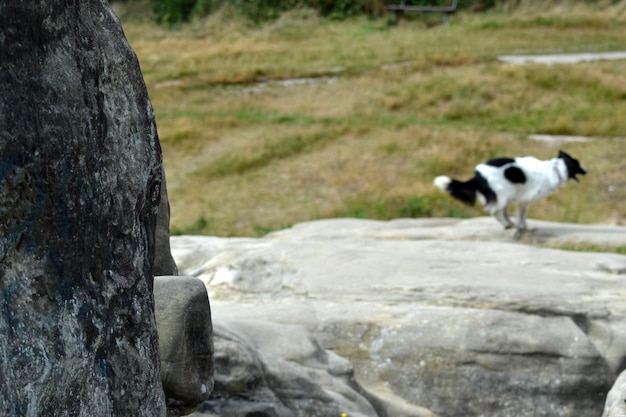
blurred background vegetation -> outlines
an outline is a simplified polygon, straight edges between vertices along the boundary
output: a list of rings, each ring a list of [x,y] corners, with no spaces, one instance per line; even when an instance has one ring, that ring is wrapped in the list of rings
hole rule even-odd
[[[385,13],[385,4],[399,4],[414,5],[443,6],[452,4],[452,0],[399,0],[395,1],[375,0],[149,0],[150,7],[154,18],[158,23],[173,24],[189,21],[194,18],[201,18],[216,12],[226,10],[230,13],[238,15],[257,23],[275,19],[287,12],[304,8],[313,10],[320,16],[340,20],[357,16],[382,17]],[[486,11],[497,7],[512,9],[532,2],[536,6],[538,2],[525,0],[458,0],[458,10],[476,12]],[[539,7],[552,6],[559,3],[569,5],[582,2],[591,5],[606,5],[607,1],[591,0],[574,1],[552,0],[541,0]],[[123,3],[145,3],[145,0],[117,0]]]
[[[590,174],[530,208],[530,218],[583,223],[626,223],[626,60],[578,63],[573,65],[514,65],[498,60],[500,55],[615,51],[626,49],[626,1],[538,0],[460,1],[461,10],[442,25],[441,14],[408,13],[395,25],[389,25],[391,18],[379,1],[286,1],[130,0],[112,3],[137,54],[155,111],[168,181],[173,233],[230,236],[257,236],[304,221],[332,217],[387,219],[402,217],[466,217],[484,215],[480,208],[463,206],[432,186],[435,175],[446,174],[463,179],[469,177],[476,164],[494,156],[534,155],[545,160],[556,156],[559,146],[579,159]],[[532,134],[571,135],[575,140],[556,143],[534,140]]]

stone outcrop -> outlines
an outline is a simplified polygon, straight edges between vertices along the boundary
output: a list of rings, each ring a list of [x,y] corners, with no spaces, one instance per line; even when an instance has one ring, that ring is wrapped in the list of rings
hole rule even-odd
[[[398,220],[387,222],[346,219],[325,220],[300,224],[258,239],[181,236],[172,238],[172,251],[182,274],[197,276],[206,283],[211,299],[214,325],[234,333],[251,352],[272,342],[281,331],[288,340],[301,340],[304,336],[290,336],[302,332],[326,354],[346,358],[353,366],[358,396],[336,394],[344,399],[354,399],[342,405],[347,415],[400,416],[398,410],[415,407],[404,415],[433,415],[466,417],[488,415],[527,417],[589,417],[601,414],[607,392],[626,362],[626,256],[606,253],[584,253],[545,248],[541,245],[575,245],[626,246],[626,228],[615,226],[589,226],[530,221],[529,226],[536,229],[519,244],[490,217],[465,220],[451,219]],[[298,355],[277,350],[272,352],[293,367],[302,363]],[[227,374],[227,368],[217,365],[216,381],[243,379]],[[254,331],[254,342],[245,338],[261,321],[273,331]],[[199,410],[205,414],[215,410],[212,396]],[[232,407],[238,396],[223,395]],[[365,397],[373,409],[358,406]],[[256,415],[283,415],[275,410]],[[291,415],[307,415],[291,407]],[[216,347],[226,343],[217,336]]]
[[[431,412],[423,408],[403,402],[389,394],[388,390],[382,389],[374,393],[367,390],[356,381],[352,364],[331,351],[322,348],[317,341],[303,326],[278,324],[252,318],[248,320],[225,321],[216,326],[214,337],[215,341],[216,382],[212,396],[192,415],[200,417],[216,417],[265,416],[288,417],[296,416],[309,417],[339,416],[343,414],[353,417],[377,416],[384,417],[434,417]]]
[[[216,383],[214,395],[194,415],[217,415],[221,417],[237,417],[247,415],[288,416],[341,416],[341,412],[349,412],[352,417],[374,415],[373,407],[358,391],[359,387],[352,378],[352,367],[350,363],[334,354],[321,348],[305,329],[300,326],[286,326],[251,320],[246,322],[226,321],[216,327],[215,341],[216,345]]]
[[[167,402],[168,416],[175,417],[192,413],[211,393],[213,386],[213,349],[211,311],[205,286],[198,278],[179,276],[157,276],[154,283],[155,311],[159,339],[161,363],[161,379]]]
[[[114,416],[158,417],[166,414],[165,399],[160,381],[158,347],[152,291],[156,214],[159,203],[162,173],[160,149],[153,114],[138,62],[106,0],[28,2],[0,0],[0,207],[1,262],[0,277],[0,415],[13,416],[103,417]]]

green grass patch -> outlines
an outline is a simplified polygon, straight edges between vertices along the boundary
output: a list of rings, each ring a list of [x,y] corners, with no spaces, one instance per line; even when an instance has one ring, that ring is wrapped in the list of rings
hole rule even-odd
[[[477,163],[498,156],[534,155],[542,159],[553,158],[559,149],[527,138],[529,134],[545,133],[594,136],[596,141],[561,144],[590,171],[586,177],[530,209],[530,218],[587,223],[626,222],[625,140],[626,115],[626,60],[549,66],[539,65],[519,66],[498,62],[498,55],[620,50],[626,43],[624,3],[565,6],[562,2],[501,3],[486,13],[458,12],[444,25],[403,18],[392,28],[385,19],[357,18],[337,22],[306,10],[296,10],[261,25],[250,25],[224,13],[191,19],[190,23],[167,28],[130,14],[121,14],[126,35],[137,54],[155,111],[168,179],[173,232],[235,236],[257,236],[300,221],[339,216],[385,219],[430,216],[467,217],[485,214],[480,209],[463,206],[433,187],[433,178],[444,173],[465,180]],[[292,77],[306,82],[286,82]]]
[[[626,246],[613,246],[599,245],[584,243],[570,243],[572,244],[556,245],[557,246],[549,245],[544,246],[554,249],[557,249],[576,252],[589,252],[612,253],[626,255]]]
[[[334,217],[344,217],[368,219],[387,220],[398,218],[448,217],[454,217],[467,218],[476,214],[477,210],[456,203],[449,200],[443,199],[436,195],[389,197],[378,197],[367,195],[358,195],[347,199],[344,203],[346,207],[345,209],[336,213]]]
[[[316,147],[321,146],[334,139],[335,136],[323,131],[323,133],[307,134],[298,134],[281,138],[276,141],[270,141],[263,143],[259,146],[246,148],[245,151],[227,153],[212,163],[201,168],[192,174],[207,180],[211,180],[230,175],[240,175],[252,170],[256,170],[282,159],[293,157],[301,153],[311,151]],[[340,132],[333,132],[338,135]]]
[[[201,216],[196,219],[190,224],[181,227],[176,225],[173,225],[170,230],[170,234],[175,236],[178,235],[200,235],[208,233],[211,229],[212,224],[213,222],[205,217],[206,216]]]

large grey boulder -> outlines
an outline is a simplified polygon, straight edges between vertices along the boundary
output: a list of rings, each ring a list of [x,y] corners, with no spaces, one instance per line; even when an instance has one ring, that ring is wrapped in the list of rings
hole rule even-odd
[[[156,276],[154,284],[154,292],[161,361],[161,378],[168,405],[168,416],[177,416],[190,414],[209,396],[213,387],[213,348],[211,311],[206,289],[202,281],[196,278],[180,276]]]
[[[529,226],[536,229],[521,244],[489,218],[469,219],[404,219],[387,222],[347,219],[334,219],[304,223],[259,239],[180,236],[172,238],[172,252],[182,272],[203,279],[211,296],[213,323],[256,320],[283,326],[287,334],[293,325],[304,327],[321,347],[352,362],[355,380],[368,392],[371,404],[381,403],[397,409],[400,404],[419,406],[441,416],[594,417],[601,414],[607,392],[626,362],[626,257],[614,254],[573,252],[546,248],[538,245],[626,245],[626,228],[617,226],[589,226],[530,221]],[[379,415],[392,415],[389,408],[376,408]]]
[[[165,417],[166,407],[159,372],[159,358],[152,289],[156,215],[159,203],[162,171],[160,149],[152,110],[136,57],[124,36],[119,22],[105,0],[37,2],[4,0],[0,2],[0,260],[0,416],[54,416],[93,417],[126,416]]]

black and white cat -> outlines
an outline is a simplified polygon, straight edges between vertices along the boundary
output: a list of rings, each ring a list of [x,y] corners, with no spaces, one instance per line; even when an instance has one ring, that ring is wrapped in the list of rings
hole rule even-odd
[[[563,151],[559,151],[558,157],[548,160],[540,160],[531,156],[512,158],[497,158],[477,165],[475,169],[475,176],[470,180],[462,182],[443,175],[435,178],[434,183],[437,187],[466,204],[473,205],[477,198],[483,205],[485,210],[493,216],[506,228],[516,227],[515,237],[519,239],[527,228],[526,221],[526,213],[530,202],[542,199],[555,192],[559,186],[572,179],[578,182],[577,174],[586,175],[586,170],[582,168],[579,162]],[[515,225],[510,219],[507,212],[507,207],[511,202],[517,206],[517,216]]]

